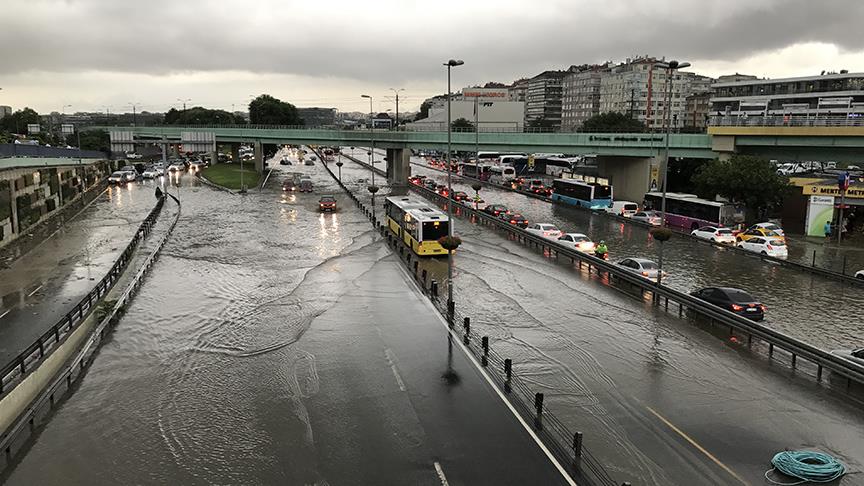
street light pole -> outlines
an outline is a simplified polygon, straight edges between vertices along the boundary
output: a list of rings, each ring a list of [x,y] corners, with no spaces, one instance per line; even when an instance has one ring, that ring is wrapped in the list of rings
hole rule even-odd
[[[133,114],[133,127],[138,125],[137,124],[137,114],[136,110],[139,105],[140,107],[140,103],[130,103],[131,108],[132,106]]]
[[[187,101],[188,102],[192,100],[187,98],[185,99],[178,98],[177,101],[182,103],[183,109],[185,112],[187,108],[186,105]],[[233,105],[232,106],[233,108]]]
[[[389,89],[395,93],[395,127],[398,132],[399,126],[399,92],[405,90],[401,88],[397,89],[391,88]]]
[[[475,121],[474,125],[475,135],[475,163],[479,163],[479,101],[479,97],[475,92],[475,101],[474,105],[475,111]]]
[[[453,237],[452,192],[452,187],[451,136],[452,129],[451,124],[451,100],[452,96],[451,87],[451,71],[452,67],[464,65],[464,61],[451,59],[443,65],[447,67],[447,175],[448,197],[452,199],[447,203],[448,225],[448,236]],[[448,310],[453,309],[452,269],[453,265],[452,258],[452,251],[448,251]]]
[[[672,104],[672,96],[673,82],[672,78],[673,74],[676,69],[682,69],[690,66],[690,62],[681,62],[671,60],[665,65],[667,72],[666,120],[665,150],[662,174],[661,222],[661,228],[666,228],[666,209],[667,181],[670,147]],[[661,283],[662,277],[662,260],[663,244],[661,240],[658,261],[658,272],[657,281],[658,287]]]
[[[373,96],[364,94],[360,97],[369,99],[370,107],[370,121],[369,125],[370,135],[370,153],[369,151],[371,174],[371,187],[375,186],[374,150],[374,129],[373,106]],[[375,192],[372,192],[372,199],[373,221],[375,218]]]

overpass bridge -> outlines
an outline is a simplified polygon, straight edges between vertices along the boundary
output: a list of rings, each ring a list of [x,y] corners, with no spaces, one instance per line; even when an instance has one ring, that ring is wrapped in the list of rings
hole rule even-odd
[[[159,144],[176,147],[180,145],[193,152],[215,152],[217,145],[231,145],[235,161],[239,156],[240,143],[251,143],[255,148],[255,167],[263,170],[262,144],[278,144],[375,147],[387,150],[388,180],[391,185],[405,184],[410,173],[410,149],[447,149],[447,131],[353,130],[288,126],[235,125],[231,126],[178,126],[92,127],[110,131],[113,150],[130,150],[139,144]],[[660,185],[658,178],[665,153],[666,135],[661,133],[557,133],[490,131],[477,133],[456,131],[451,134],[453,151],[486,150],[504,152],[594,154],[598,155],[598,174],[608,179],[621,199],[641,200],[645,192]],[[737,153],[787,160],[810,160],[859,161],[864,150],[864,126],[741,126],[731,123],[727,126],[711,126],[706,134],[688,134],[674,133],[669,136],[669,156],[679,158],[706,159],[725,158]]]

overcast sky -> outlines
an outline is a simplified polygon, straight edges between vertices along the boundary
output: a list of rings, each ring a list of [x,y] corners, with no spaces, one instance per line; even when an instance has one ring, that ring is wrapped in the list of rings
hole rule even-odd
[[[164,111],[188,97],[190,105],[242,110],[252,95],[267,93],[300,106],[333,106],[345,111],[368,111],[368,103],[359,94],[373,94],[376,112],[393,108],[391,88],[404,88],[400,109],[415,110],[424,98],[447,90],[443,62],[449,58],[462,58],[466,64],[453,71],[453,88],[489,81],[509,82],[550,69],[648,55],[690,61],[694,72],[714,76],[737,72],[773,77],[819,74],[822,70],[864,71],[864,36],[859,34],[864,5],[862,0],[419,0],[209,0],[2,0],[0,36],[0,105],[30,106],[40,112],[93,110],[130,111],[129,103],[140,103],[142,110]]]

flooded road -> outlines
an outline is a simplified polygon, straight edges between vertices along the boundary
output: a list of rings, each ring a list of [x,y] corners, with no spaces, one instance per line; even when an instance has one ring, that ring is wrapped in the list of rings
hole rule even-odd
[[[185,174],[171,190],[184,203],[181,219],[146,282],[72,396],[64,402],[5,480],[8,485],[175,484],[442,484],[442,476],[457,484],[564,484],[562,478],[462,353],[449,341],[446,327],[416,291],[385,244],[322,168],[296,165],[282,167],[264,190],[238,196],[211,189]],[[311,176],[316,192],[299,194],[282,193],[280,185],[288,170]],[[335,194],[340,209],[332,214],[318,213],[318,196]]]
[[[810,376],[800,376],[779,362],[770,363],[749,353],[745,345],[725,340],[607,285],[604,279],[525,247],[496,230],[459,218],[455,223],[456,233],[464,240],[455,257],[454,293],[458,310],[471,317],[472,330],[490,337],[492,347],[505,357],[513,358],[514,369],[545,394],[549,407],[570,429],[585,432],[585,446],[604,462],[617,479],[645,485],[762,484],[773,454],[784,449],[815,449],[833,454],[855,471],[864,467],[864,423],[859,399],[815,383]],[[423,260],[423,267],[441,281],[446,280],[446,263],[441,260]],[[346,162],[342,179],[368,177],[368,170]],[[861,476],[847,476],[840,484],[863,484]],[[593,231],[607,231],[612,228],[592,226]],[[525,198],[520,207],[532,207]]]
[[[683,238],[671,238],[664,250],[664,267],[671,275],[663,282],[678,290],[688,292],[707,286],[727,286],[745,289],[768,306],[765,325],[827,350],[864,346],[864,289],[768,262]],[[486,204],[503,204],[520,212],[531,222],[556,224],[562,231],[584,233],[595,241],[605,240],[610,250],[610,261],[617,261],[629,257],[642,257],[657,261],[658,243],[651,238],[647,228],[622,222],[586,211],[550,203],[494,187],[484,187],[480,193]],[[434,170],[414,166],[412,171],[446,182],[446,175]],[[474,195],[470,182],[454,177],[454,189]]]
[[[2,300],[0,307],[0,364],[5,364],[34,342],[93,289],[96,284],[102,279],[131,240],[141,223],[156,203],[154,192],[157,181],[150,180],[130,184],[121,187],[111,186],[91,203],[44,242],[0,271],[0,293]]]

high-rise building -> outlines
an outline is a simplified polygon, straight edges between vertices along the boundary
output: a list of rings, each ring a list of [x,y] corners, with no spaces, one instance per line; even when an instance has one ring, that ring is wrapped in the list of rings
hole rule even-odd
[[[596,65],[572,66],[564,77],[562,87],[562,122],[561,127],[562,131],[574,131],[579,129],[586,120],[600,113],[600,95],[601,79],[604,73],[608,71],[608,65]]]
[[[529,80],[526,97],[526,114],[525,119],[526,125],[536,125],[556,130],[561,128],[562,94],[563,81],[566,71],[545,71]]]
[[[9,106],[4,105],[0,105],[0,118],[3,118],[12,114],[12,108]]]
[[[681,124],[686,112],[686,98],[694,93],[694,88],[703,89],[711,84],[712,79],[689,72],[675,71],[671,81],[671,100],[667,107],[667,70],[663,65],[664,61],[649,57],[645,57],[627,61],[612,68],[602,76],[600,91],[600,113],[617,112],[627,114],[640,121],[649,129],[661,129],[665,127],[665,123],[668,115],[673,126]]]

